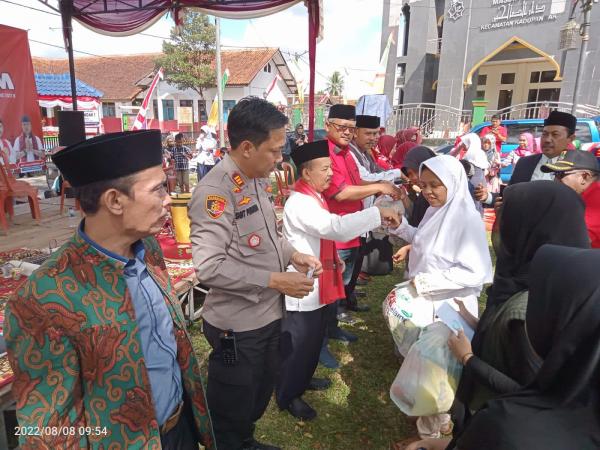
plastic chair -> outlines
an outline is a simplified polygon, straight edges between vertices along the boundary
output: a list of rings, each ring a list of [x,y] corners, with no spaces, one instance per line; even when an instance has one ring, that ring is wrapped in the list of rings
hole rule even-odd
[[[60,203],[59,212],[62,217],[63,212],[66,193],[66,189],[72,188],[72,187],[68,181],[63,178],[62,185],[61,184]],[[76,199],[75,202],[75,208],[76,210],[80,210],[80,203],[78,199]]]
[[[27,197],[29,203],[32,216],[34,219],[39,221],[41,217],[39,206],[39,201],[37,197],[38,190],[25,181],[20,181],[9,175],[4,165],[0,165],[0,190],[5,191],[3,204],[3,211],[8,213],[11,218],[14,216],[14,211],[13,204],[11,199],[18,197]]]

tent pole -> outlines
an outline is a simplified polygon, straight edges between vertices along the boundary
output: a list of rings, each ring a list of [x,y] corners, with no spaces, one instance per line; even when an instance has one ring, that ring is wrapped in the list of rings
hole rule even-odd
[[[308,38],[309,36],[309,86],[308,125],[308,137],[309,141],[313,141],[315,124],[314,120],[315,112],[315,77],[316,55],[316,46],[319,24],[319,4],[318,0],[312,0],[307,3],[308,10],[309,28]]]
[[[219,128],[219,144],[221,148],[225,146],[224,130],[223,115],[223,90],[222,81],[221,58],[220,31],[220,18],[215,16],[216,34],[216,76],[218,100],[218,112],[219,116],[218,120]]]
[[[72,24],[73,4],[73,0],[60,0],[60,7],[63,29],[63,34],[65,45],[68,55],[71,90],[71,94],[73,106],[73,111],[78,111],[77,102],[76,84],[74,62],[72,39]]]

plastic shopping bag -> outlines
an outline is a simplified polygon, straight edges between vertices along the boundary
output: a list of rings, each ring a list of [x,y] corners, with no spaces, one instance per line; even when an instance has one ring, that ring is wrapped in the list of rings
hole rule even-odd
[[[433,302],[418,295],[413,285],[409,282],[404,282],[396,286],[388,295],[383,303],[383,313],[397,348],[405,358],[410,348],[417,339],[422,328],[432,323],[434,320],[435,311]]]
[[[436,322],[425,328],[417,340],[410,349],[390,389],[390,397],[402,412],[410,416],[425,416],[447,412],[453,403],[456,389],[462,372],[462,366],[452,354],[446,342],[452,331],[444,324],[440,322]]]

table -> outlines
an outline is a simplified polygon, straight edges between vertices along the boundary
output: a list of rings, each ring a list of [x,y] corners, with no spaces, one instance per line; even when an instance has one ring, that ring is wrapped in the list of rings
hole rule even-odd
[[[197,280],[191,259],[173,259],[165,258],[165,263],[169,274],[178,297],[184,305],[184,314],[187,318],[189,324],[200,318],[202,313],[202,307],[204,296],[208,293],[208,289],[200,284]],[[202,299],[200,308],[196,310],[198,300]]]

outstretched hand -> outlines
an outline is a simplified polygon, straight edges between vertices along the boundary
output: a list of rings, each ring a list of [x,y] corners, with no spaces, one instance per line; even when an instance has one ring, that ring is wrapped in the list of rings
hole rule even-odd
[[[405,245],[396,252],[393,256],[393,261],[397,263],[398,263],[405,260],[409,254],[411,247],[411,245]]]

